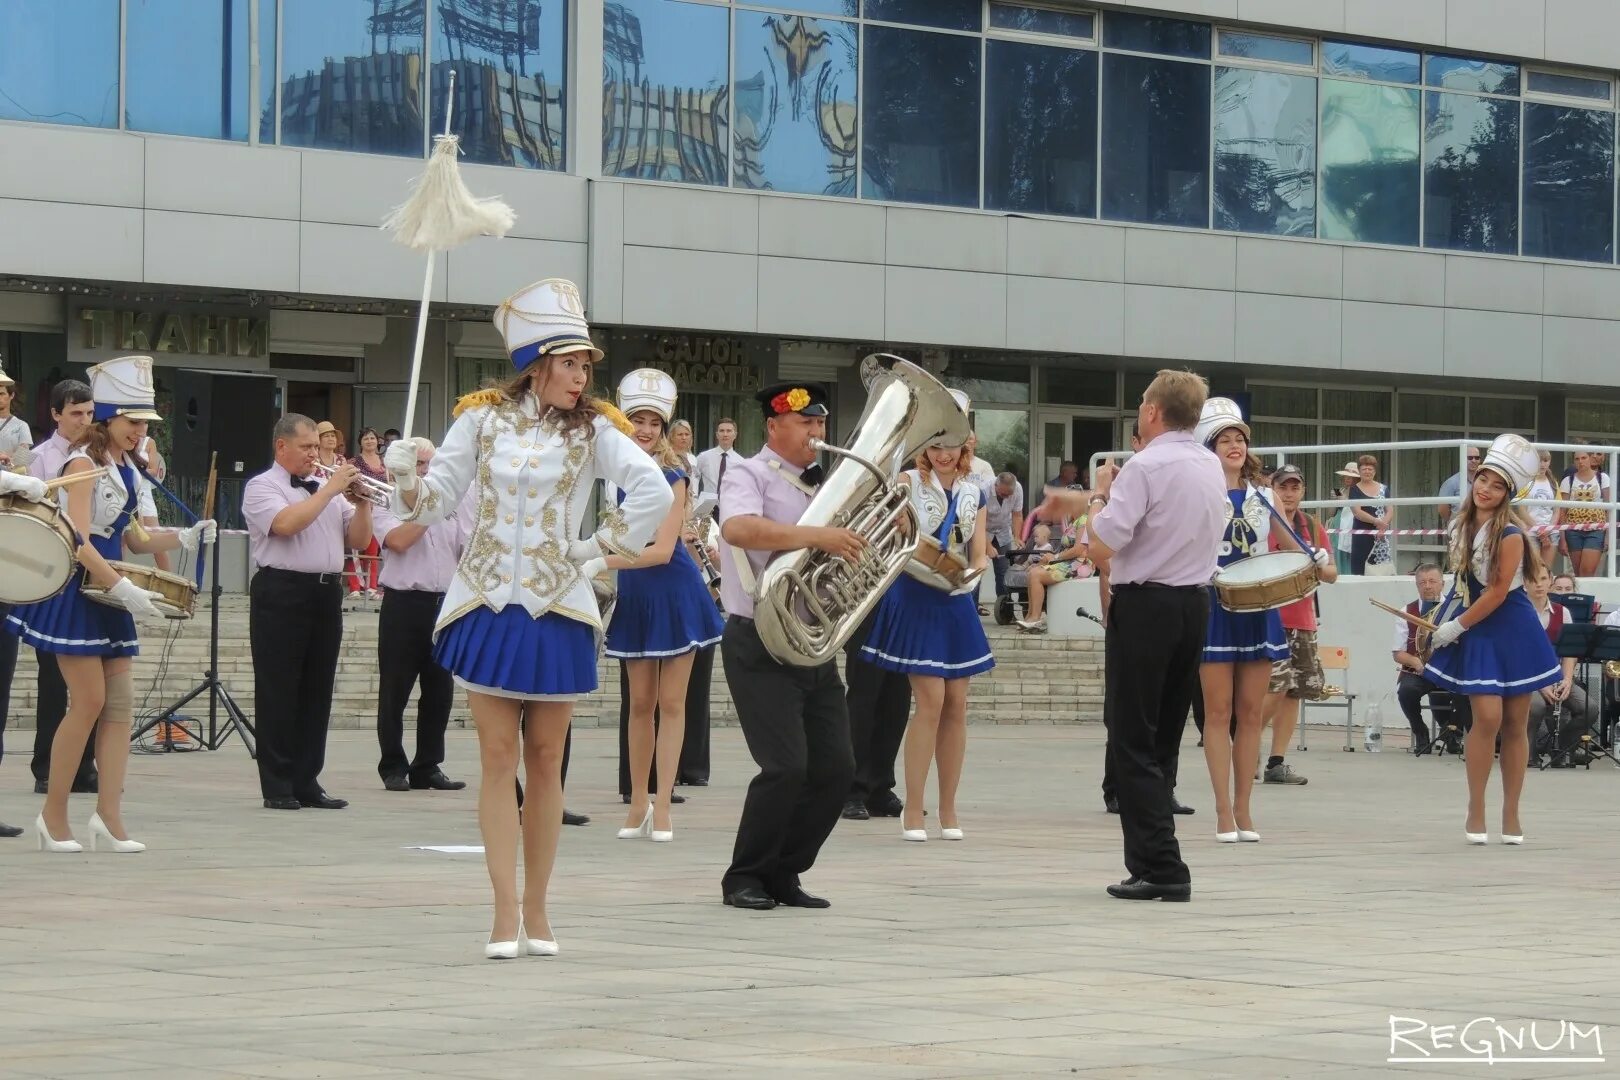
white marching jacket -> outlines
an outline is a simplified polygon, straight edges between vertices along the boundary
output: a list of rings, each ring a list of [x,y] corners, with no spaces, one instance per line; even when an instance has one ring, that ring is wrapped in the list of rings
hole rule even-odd
[[[909,486],[911,506],[917,517],[922,535],[931,537],[935,535],[944,521],[949,504],[948,498],[936,475],[931,472],[925,481],[918,470],[912,469],[901,474]],[[962,475],[957,478],[953,493],[957,507],[955,526],[943,547],[958,554],[964,554],[975,530],[982,491],[972,475]]]
[[[102,476],[95,481],[91,499],[91,523],[90,532],[99,537],[106,538],[113,535],[112,527],[128,501],[128,494],[119,469],[108,466]],[[152,497],[148,483],[137,470],[135,474],[137,506],[131,512],[132,519],[137,521],[152,505]],[[68,464],[77,459],[87,460],[96,465],[83,446],[72,451],[64,463],[62,472],[65,476]],[[59,506],[66,514],[71,488],[62,486],[56,493]],[[134,468],[133,464],[126,455],[120,454],[117,463]],[[149,516],[156,516],[154,507]]]
[[[591,585],[581,573],[581,563],[609,553],[633,558],[652,538],[672,502],[672,491],[654,460],[607,417],[596,417],[589,436],[579,430],[566,436],[549,420],[539,420],[535,397],[527,394],[521,403],[504,400],[473,405],[458,417],[419,483],[416,509],[407,509],[396,491],[391,508],[400,521],[429,525],[454,515],[464,495],[472,490],[477,517],[439,614],[436,631],[480,605],[499,612],[509,604],[520,604],[533,618],[551,612],[601,628],[601,618]],[[626,491],[624,504],[603,514],[601,529],[587,541],[578,539],[597,480],[607,480]]]

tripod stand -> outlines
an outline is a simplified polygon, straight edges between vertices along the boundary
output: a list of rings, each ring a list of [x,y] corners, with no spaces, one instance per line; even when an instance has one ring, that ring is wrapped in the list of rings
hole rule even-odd
[[[1560,658],[1576,660],[1581,668],[1581,685],[1587,709],[1591,707],[1589,684],[1590,665],[1620,660],[1620,627],[1609,627],[1586,623],[1573,623],[1563,626],[1555,650]],[[1593,735],[1590,721],[1571,746],[1563,746],[1557,729],[1560,708],[1552,712],[1553,732],[1550,753],[1538,766],[1542,771],[1550,767],[1575,767],[1577,754],[1584,755],[1583,762],[1589,770],[1592,759],[1603,756],[1620,767],[1620,760]],[[1601,721],[1601,706],[1598,714]]]

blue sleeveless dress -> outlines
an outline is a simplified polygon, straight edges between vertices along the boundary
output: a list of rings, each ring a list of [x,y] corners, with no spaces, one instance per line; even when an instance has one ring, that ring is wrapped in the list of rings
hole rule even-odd
[[[1521,583],[1514,586],[1497,610],[1465,632],[1454,644],[1435,651],[1426,665],[1425,675],[1441,688],[1465,695],[1520,696],[1562,681],[1561,664]],[[1472,604],[1485,590],[1471,559],[1464,586]],[[1455,586],[1439,609],[1449,619],[1461,613]],[[1508,526],[1503,536],[1522,532],[1515,526]]]
[[[655,659],[678,656],[718,643],[723,632],[723,622],[697,563],[683,542],[678,540],[667,564],[618,571],[618,596],[606,634],[605,655],[620,659]],[[686,479],[684,472],[665,468],[664,477],[672,486]],[[621,491],[617,499],[621,504],[625,494]]]
[[[64,655],[123,657],[138,655],[138,641],[134,616],[124,610],[88,600],[82,590],[87,571],[78,566],[65,589],[47,600],[13,608],[6,619],[4,629],[38,651]],[[122,535],[137,507],[135,471],[127,465],[116,466],[128,496],[107,537],[89,536],[90,545],[107,560],[123,559]]]
[[[1283,660],[1290,656],[1279,610],[1260,612],[1231,612],[1221,606],[1212,584],[1209,589],[1210,609],[1202,663],[1233,663]],[[1262,537],[1243,514],[1250,492],[1246,489],[1228,492],[1234,511],[1227,525],[1217,565],[1224,567],[1255,554],[1263,554],[1267,549]]]

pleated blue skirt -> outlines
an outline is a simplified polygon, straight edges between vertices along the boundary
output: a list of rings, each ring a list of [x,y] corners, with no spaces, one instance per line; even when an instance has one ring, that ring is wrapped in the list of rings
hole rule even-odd
[[[1485,619],[1465,632],[1453,645],[1435,650],[1424,670],[1428,678],[1442,688],[1466,695],[1519,696],[1558,683],[1562,678],[1561,664],[1527,595],[1521,587],[1511,590],[1502,604]],[[1450,612],[1458,615],[1460,607]]]
[[[905,574],[901,576],[885,595],[876,612],[870,634],[861,649],[862,659],[878,667],[899,673],[938,676],[948,679],[967,678],[990,670],[996,665],[972,595],[952,595],[930,587]]]
[[[1205,645],[1202,656],[1203,663],[1237,663],[1262,660],[1273,661],[1289,658],[1286,636],[1278,610],[1259,612],[1233,612],[1221,607],[1214,587],[1209,587],[1210,606]]]
[[[605,655],[621,659],[653,659],[677,656],[718,643],[724,630],[720,614],[697,566],[683,545],[679,545],[665,565],[620,571],[618,575],[618,596],[606,634]]]
[[[509,604],[499,613],[481,605],[451,623],[437,634],[433,656],[464,688],[492,695],[525,699],[570,698],[597,690],[596,630],[588,624],[551,612],[534,619],[520,604]]]
[[[82,591],[86,571],[80,566],[61,593],[39,603],[13,607],[5,619],[4,630],[39,651],[56,654],[108,657],[125,657],[138,655],[138,641],[134,616],[126,611],[89,600]]]

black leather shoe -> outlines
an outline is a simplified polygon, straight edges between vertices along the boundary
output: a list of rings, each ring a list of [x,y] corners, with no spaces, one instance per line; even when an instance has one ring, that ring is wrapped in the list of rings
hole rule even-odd
[[[0,837],[7,838],[13,838],[19,836],[24,832],[23,828],[0,823]]]
[[[76,777],[71,789],[72,793],[99,793],[99,776],[94,772]]]
[[[383,784],[386,790],[398,792],[409,791],[413,785],[409,781],[405,774],[394,774],[383,777]]]
[[[264,808],[275,810],[297,810],[301,808],[300,800],[289,796],[284,797],[266,798],[263,801]]]
[[[686,802],[686,798],[678,793],[672,793],[671,800],[671,804],[682,804]],[[631,800],[629,794],[621,794],[621,800],[623,804],[628,805]],[[649,791],[649,797],[652,798],[657,794]]]
[[[1195,809],[1179,802],[1172,794],[1172,812],[1176,815],[1191,815],[1196,813]]]
[[[724,895],[724,905],[739,908],[753,910],[770,910],[777,906],[777,902],[763,888],[756,886],[745,886]]]
[[[709,778],[690,777],[692,778],[678,777],[677,782],[677,786],[693,786],[704,787],[709,785]]]
[[[871,816],[863,802],[858,800],[849,800],[845,804],[841,814],[841,818],[853,820],[868,820]]]
[[[1171,884],[1157,884],[1138,878],[1132,878],[1107,887],[1108,895],[1117,898],[1131,900],[1162,900],[1168,902],[1185,902],[1190,900],[1191,888],[1189,883]]]
[[[48,782],[45,780],[36,780],[34,786],[34,793],[37,795],[44,795],[48,794]]]
[[[1104,803],[1106,813],[1118,815],[1120,811],[1117,798],[1105,798]]]
[[[348,807],[348,801],[333,797],[321,790],[312,796],[300,797],[296,800],[300,806],[307,808],[338,810]]]
[[[588,815],[581,814],[570,811],[565,808],[563,812],[562,823],[569,826],[583,826],[589,823],[591,819]]]
[[[441,769],[436,768],[430,773],[423,777],[411,777],[409,781],[409,787],[413,789],[428,789],[446,791],[462,790],[467,786],[465,782],[453,780],[446,775]]]
[[[829,908],[831,904],[829,900],[808,893],[796,885],[783,889],[770,890],[769,896],[777,905],[802,908],[819,909]]]
[[[865,804],[870,817],[900,817],[903,810],[903,802],[891,792],[885,795],[867,799]]]

